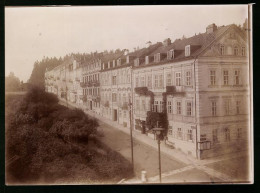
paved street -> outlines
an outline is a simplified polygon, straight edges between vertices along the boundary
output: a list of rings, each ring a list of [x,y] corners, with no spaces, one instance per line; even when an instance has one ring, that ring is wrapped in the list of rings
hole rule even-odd
[[[158,175],[158,151],[143,143],[138,141],[134,140],[134,166],[136,174],[139,178],[142,170],[147,171],[147,177],[152,177]],[[125,133],[110,126],[104,123],[100,122],[100,128],[102,128],[104,133],[104,137],[100,137],[101,141],[113,149],[121,154],[131,162],[131,155],[130,136]],[[171,170],[175,170],[186,166],[186,164],[180,162],[174,159],[173,159],[166,155],[161,154],[162,173]]]
[[[190,156],[185,155],[177,150],[168,148],[161,142],[162,183],[217,183],[244,182],[248,181],[247,174],[248,176],[248,160],[245,160],[248,156],[247,151],[231,154],[203,160],[198,160]],[[141,171],[144,170],[147,172],[147,183],[159,183],[158,166],[158,153],[156,141],[147,136],[134,131],[133,130],[134,144],[134,168],[136,176],[132,179],[126,179],[121,182],[122,183],[132,184],[141,183]],[[103,132],[104,136],[98,138],[112,149],[118,152],[127,159],[131,161],[130,133],[129,129],[120,126],[116,123],[105,118],[90,112],[86,112],[88,115],[93,116],[97,119],[100,125],[98,129]],[[76,107],[75,104],[68,103],[69,107]],[[243,160],[242,172],[238,172],[241,168],[241,160]],[[60,102],[60,104],[66,105],[65,102]]]

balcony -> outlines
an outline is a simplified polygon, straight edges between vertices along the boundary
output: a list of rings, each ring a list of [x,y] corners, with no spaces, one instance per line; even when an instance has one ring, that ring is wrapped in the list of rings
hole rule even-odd
[[[87,83],[85,82],[80,82],[80,86],[83,88],[87,87]]]
[[[128,110],[128,103],[126,102],[122,102],[124,103],[118,103],[118,106],[123,110]]]
[[[164,110],[164,108],[162,104],[160,104],[156,105],[152,104],[152,112],[162,113]]]

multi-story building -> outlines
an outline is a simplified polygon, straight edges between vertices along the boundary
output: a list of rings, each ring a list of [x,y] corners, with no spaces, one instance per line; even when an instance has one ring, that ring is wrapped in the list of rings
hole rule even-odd
[[[208,26],[205,33],[173,42],[172,44],[169,39],[165,40],[163,45],[149,55],[147,55],[144,63],[134,67],[133,72],[134,86],[135,90],[134,97],[134,112],[135,130],[145,130],[148,124],[155,128],[157,120],[160,126],[166,127],[167,133],[167,141],[172,144],[178,149],[199,158],[203,158],[239,148],[247,143],[241,143],[247,139],[248,123],[248,107],[249,95],[248,88],[249,70],[247,52],[247,38],[245,32],[237,26],[233,25],[218,27],[214,24]]]
[[[169,38],[162,43],[157,43],[130,53],[126,50],[109,53],[96,53],[91,55],[82,63],[72,58],[60,66],[46,73],[46,91],[55,93],[60,97],[66,96],[69,101],[77,103],[79,107],[85,110],[91,110],[126,127],[130,128],[130,119],[134,130],[151,135],[153,127],[161,127],[165,129],[164,136],[165,142],[184,152],[200,159],[247,147],[247,143],[249,127],[249,80],[248,39],[246,30],[235,25],[222,26],[218,27],[213,23],[207,27],[205,32],[189,38],[176,39],[173,43]],[[129,113],[129,107],[132,107],[132,114]],[[56,85],[53,80],[56,79]]]
[[[94,53],[93,53],[91,57],[83,64],[83,70],[81,76],[81,81],[80,85],[82,88],[83,94],[83,98],[84,108],[85,106],[87,110],[90,110],[96,113],[100,114],[100,80],[99,76],[100,76],[101,64],[101,60],[102,54]]]

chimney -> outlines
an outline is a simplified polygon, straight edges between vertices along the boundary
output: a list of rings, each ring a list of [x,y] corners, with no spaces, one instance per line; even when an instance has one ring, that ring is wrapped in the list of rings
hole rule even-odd
[[[151,46],[152,44],[151,40],[150,42],[149,40],[147,43],[146,41],[147,47],[147,48]]]
[[[169,46],[171,44],[171,40],[172,39],[168,38],[164,40],[163,43],[164,46]]]
[[[124,50],[124,55],[128,55],[129,54],[129,50],[127,49]]]
[[[208,25],[206,29],[207,34],[209,34],[217,30],[217,25],[216,27],[215,23]]]

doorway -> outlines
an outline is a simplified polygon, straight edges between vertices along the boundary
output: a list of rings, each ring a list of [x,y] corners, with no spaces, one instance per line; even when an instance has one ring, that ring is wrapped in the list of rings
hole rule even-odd
[[[113,111],[113,121],[117,121],[117,110],[115,108]]]

